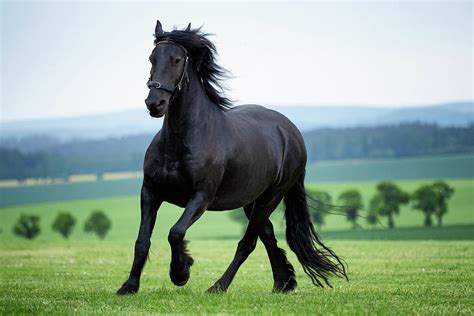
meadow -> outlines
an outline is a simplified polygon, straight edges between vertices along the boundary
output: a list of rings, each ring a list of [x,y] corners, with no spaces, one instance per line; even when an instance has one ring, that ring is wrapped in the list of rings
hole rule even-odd
[[[326,161],[316,162],[308,164],[306,181],[313,182],[324,182],[331,181],[335,182],[346,181],[364,181],[390,179],[394,180],[407,179],[415,180],[420,179],[453,178],[474,178],[474,156],[471,154],[464,154],[460,155],[435,156],[421,157],[416,157],[392,159],[374,159],[352,160]]]
[[[229,264],[236,246],[236,241],[226,240],[198,240],[191,242],[189,247],[195,261],[188,284],[183,287],[175,287],[168,278],[170,252],[166,241],[154,237],[150,258],[144,270],[140,292],[132,296],[122,297],[116,296],[114,292],[126,278],[132,259],[133,241],[67,241],[43,242],[39,240],[31,242],[16,241],[0,248],[2,278],[0,285],[0,314],[7,314],[73,314],[141,314],[156,313],[179,314],[276,314],[280,315],[295,314],[355,315],[378,314],[403,315],[411,314],[424,315],[443,314],[448,315],[463,314],[468,315],[474,313],[473,273],[474,241],[330,241],[332,248],[344,257],[349,265],[349,282],[332,278],[333,288],[318,288],[312,285],[309,279],[303,272],[295,257],[287,248],[289,259],[296,268],[298,287],[295,292],[288,294],[275,294],[270,292],[273,282],[269,263],[263,246],[259,243],[256,249],[242,267],[226,294],[208,294],[204,292],[216,280]]]
[[[350,282],[332,277],[333,288],[316,288],[304,273],[296,258],[285,244],[283,214],[277,211],[272,218],[280,244],[286,251],[297,272],[298,286],[296,291],[287,295],[271,293],[273,281],[268,258],[261,243],[242,267],[227,294],[208,294],[204,292],[220,276],[232,259],[238,240],[242,236],[243,225],[230,219],[229,213],[207,212],[188,231],[189,249],[195,260],[190,280],[185,287],[175,287],[168,278],[170,253],[166,235],[183,210],[165,203],[159,211],[149,259],[144,271],[140,292],[132,296],[118,297],[114,293],[126,278],[133,258],[133,247],[138,228],[140,215],[138,194],[102,198],[94,185],[113,182],[90,182],[89,193],[98,198],[11,205],[0,208],[0,272],[0,314],[50,314],[146,314],[150,313],[195,314],[346,314],[393,314],[397,315],[474,314],[474,210],[474,182],[471,178],[446,180],[455,189],[443,227],[422,228],[423,215],[405,205],[395,220],[397,228],[390,230],[380,224],[370,228],[362,217],[358,220],[362,228],[353,230],[343,216],[330,214],[326,216],[326,224],[318,229],[327,244],[348,262]],[[334,197],[345,189],[356,188],[361,192],[366,207],[378,181],[360,181],[356,182],[324,182],[307,184],[313,188],[327,191]],[[112,219],[112,228],[104,241],[82,231],[85,218],[95,209],[102,209]],[[23,240],[13,235],[11,228],[20,214],[38,214],[41,218],[41,234],[33,241]],[[59,211],[68,211],[79,221],[70,238],[65,240],[51,230],[51,224]],[[397,184],[410,193],[419,186],[433,180],[398,180]],[[139,182],[133,186],[138,193]]]
[[[0,208],[0,229],[2,229],[1,240],[7,240],[16,239],[11,230],[17,218],[22,214],[35,214],[40,215],[43,232],[37,239],[42,240],[60,240],[60,236],[52,233],[50,227],[57,213],[61,211],[67,211],[77,218],[81,226],[92,210],[101,209],[112,219],[112,228],[107,238],[115,240],[127,240],[135,238],[138,228],[140,215],[138,194],[135,195],[107,198],[76,200],[17,205]],[[189,231],[190,238],[207,239],[237,239],[241,236],[243,227],[241,223],[233,221],[227,212],[206,212],[199,221],[192,226]],[[453,197],[449,200],[449,211],[444,218],[444,225],[461,225],[474,224],[474,194],[474,182],[470,179],[447,180],[455,190]],[[365,217],[368,203],[375,191],[376,181],[363,181],[361,182],[351,182],[308,184],[309,187],[327,191],[334,197],[344,190],[355,188],[361,192],[365,205],[360,215]],[[182,213],[182,209],[170,204],[164,203],[159,211],[155,230],[155,234],[161,238],[165,238],[170,228]],[[400,211],[400,215],[395,217],[395,223],[397,227],[407,227],[422,226],[423,220],[423,213],[412,209],[410,205],[404,205]],[[324,236],[325,232],[350,229],[351,225],[343,216],[339,215],[328,214],[325,218],[325,224],[319,229]],[[412,192],[423,183],[430,183],[426,180],[406,180],[395,182],[407,192]],[[277,211],[271,216],[277,233],[283,234],[285,225],[282,212]],[[369,227],[364,218],[360,217],[358,223],[367,230],[378,229],[386,230],[384,217],[380,219],[381,223],[374,227]],[[95,238],[83,232],[82,227],[77,227],[70,239],[86,240]],[[140,188],[137,183],[137,193]]]

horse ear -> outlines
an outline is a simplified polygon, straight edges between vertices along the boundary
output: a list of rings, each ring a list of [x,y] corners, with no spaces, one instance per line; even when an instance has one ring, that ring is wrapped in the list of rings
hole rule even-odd
[[[163,34],[164,33],[162,27],[162,25],[158,19],[156,24],[155,31],[155,35]]]
[[[186,31],[190,31],[191,29],[191,24],[190,22],[185,30]]]

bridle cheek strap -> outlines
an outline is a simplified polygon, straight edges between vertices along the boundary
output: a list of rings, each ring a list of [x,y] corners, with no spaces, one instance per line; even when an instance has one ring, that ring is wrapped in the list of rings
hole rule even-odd
[[[173,42],[169,41],[164,41],[157,43],[156,46],[162,44],[169,44],[177,46],[181,48],[185,53],[185,61],[182,73],[176,85],[171,85],[163,84],[157,81],[154,81],[150,79],[147,83],[148,88],[154,88],[164,90],[172,94],[173,94],[177,91],[179,92],[185,82],[189,82],[188,72],[187,71],[189,60],[188,54],[186,49],[183,46]]]

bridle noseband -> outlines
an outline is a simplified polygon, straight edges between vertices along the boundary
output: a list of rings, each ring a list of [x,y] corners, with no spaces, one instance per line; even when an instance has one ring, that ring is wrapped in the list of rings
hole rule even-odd
[[[151,77],[147,83],[147,85],[149,89],[154,88],[164,90],[171,93],[172,94],[174,94],[176,90],[180,91],[183,85],[184,81],[189,82],[189,79],[187,71],[189,57],[186,48],[179,44],[175,43],[171,41],[166,40],[164,41],[159,42],[154,46],[157,46],[163,44],[170,44],[176,46],[180,48],[184,51],[185,55],[185,61],[182,73],[178,82],[176,85],[169,85],[161,83],[157,81],[153,81]]]

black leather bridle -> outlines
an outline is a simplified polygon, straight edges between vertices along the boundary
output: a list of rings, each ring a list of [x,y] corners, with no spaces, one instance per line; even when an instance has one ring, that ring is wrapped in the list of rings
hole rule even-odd
[[[164,90],[173,94],[174,94],[176,90],[180,91],[183,85],[184,81],[188,82],[189,80],[187,70],[189,57],[186,48],[179,44],[175,43],[171,41],[166,40],[164,41],[158,42],[155,46],[164,44],[168,44],[176,46],[183,50],[185,54],[185,61],[182,73],[179,80],[176,85],[172,85],[164,84],[160,82],[151,80],[151,76],[147,83],[148,89],[154,88]]]

